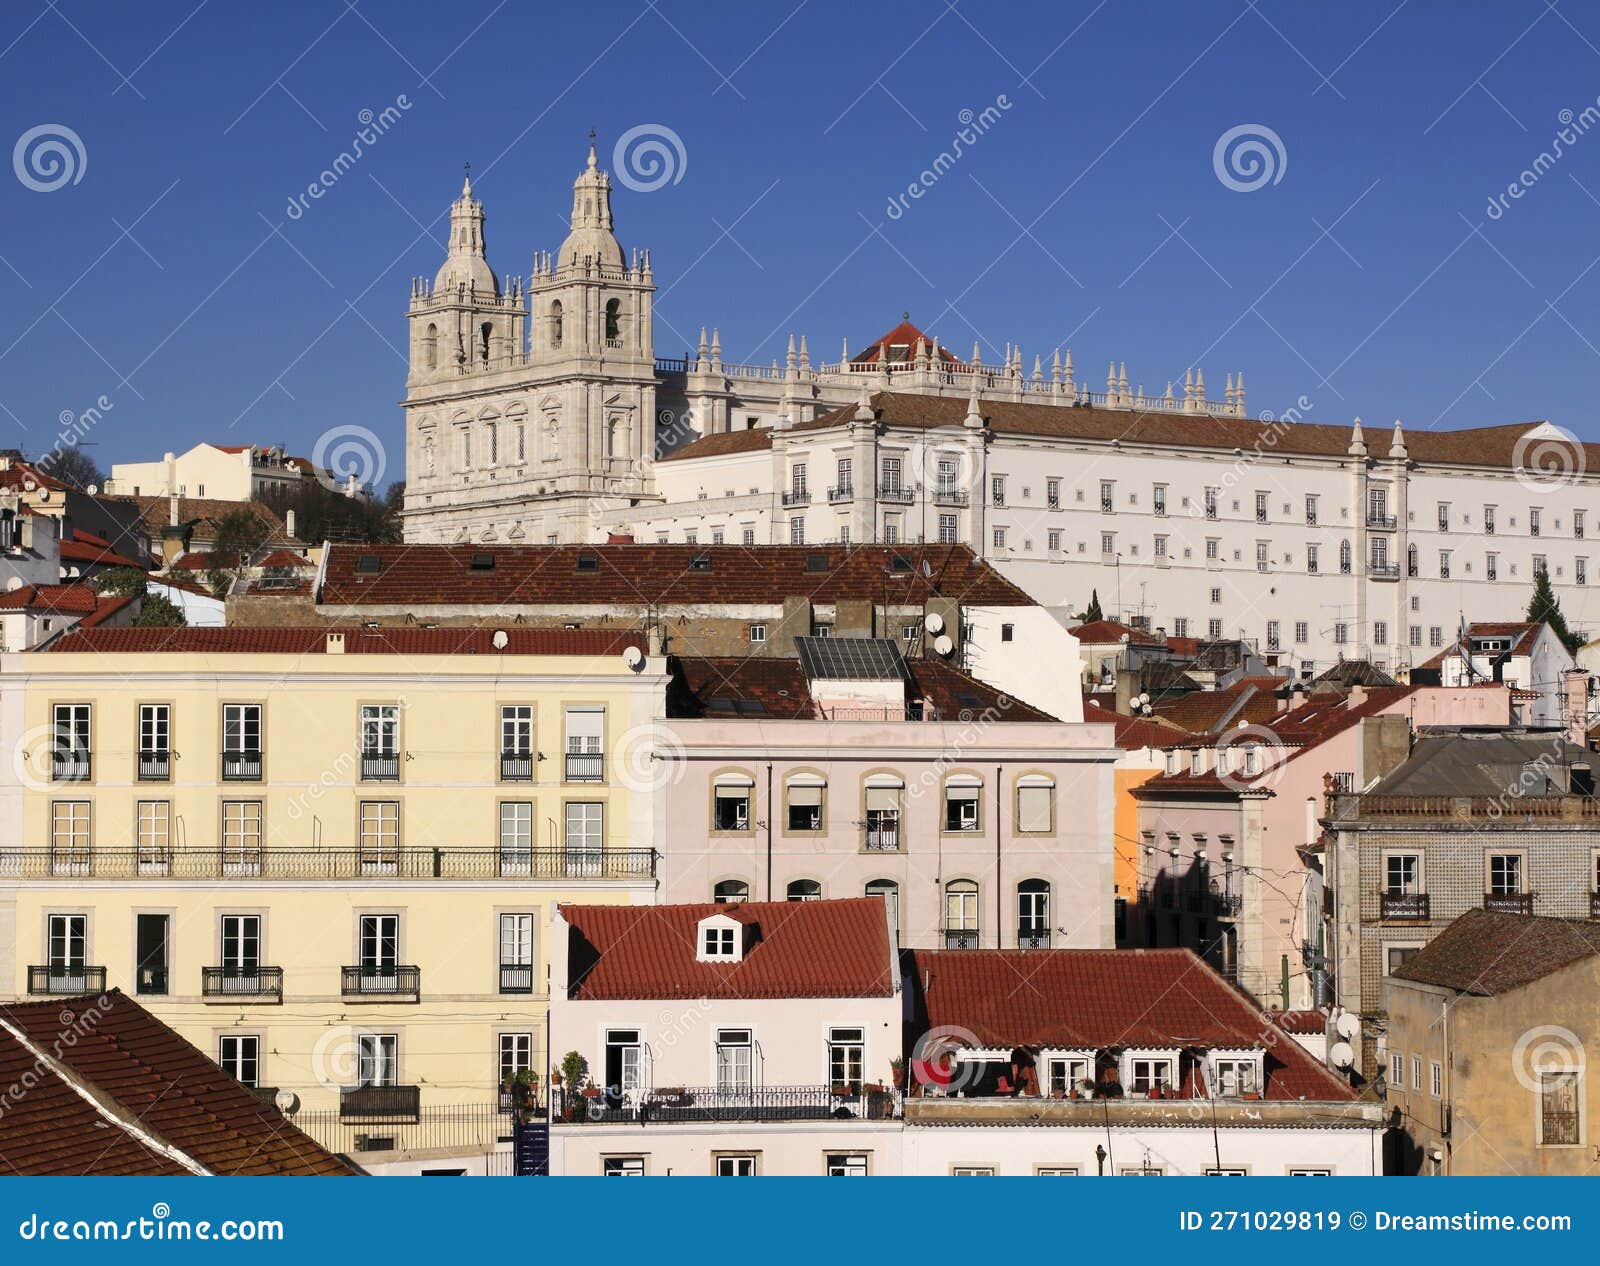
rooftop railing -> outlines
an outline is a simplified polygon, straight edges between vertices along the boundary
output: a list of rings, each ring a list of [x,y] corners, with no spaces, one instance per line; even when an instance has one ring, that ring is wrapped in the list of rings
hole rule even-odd
[[[1336,794],[1330,798],[1330,817],[1341,821],[1434,820],[1447,821],[1600,821],[1600,798],[1576,795],[1427,796],[1426,795],[1363,794]]]
[[[574,1124],[699,1122],[730,1123],[823,1120],[890,1120],[899,1115],[900,1095],[888,1087],[803,1085],[797,1086],[710,1087],[673,1087],[576,1097],[557,1118]]]

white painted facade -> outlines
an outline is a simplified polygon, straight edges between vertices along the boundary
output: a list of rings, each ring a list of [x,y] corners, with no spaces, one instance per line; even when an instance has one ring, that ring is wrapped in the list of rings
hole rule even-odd
[[[287,464],[282,446],[221,446],[203,441],[182,454],[166,453],[160,461],[115,463],[103,489],[107,495],[146,496],[180,496],[241,502],[291,493],[300,486],[302,475],[295,466]]]

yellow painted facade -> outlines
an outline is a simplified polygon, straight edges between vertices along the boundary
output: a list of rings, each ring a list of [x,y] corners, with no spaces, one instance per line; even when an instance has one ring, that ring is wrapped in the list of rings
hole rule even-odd
[[[461,1105],[493,1105],[507,1059],[545,1075],[547,923],[555,902],[655,902],[659,827],[649,774],[666,681],[662,659],[621,655],[142,653],[0,655],[0,715],[10,760],[0,774],[0,933],[0,997],[99,988],[95,968],[217,1059],[254,1057],[256,1084],[293,1092],[301,1112],[338,1122],[335,1147],[377,1107],[402,1122]],[[374,1065],[403,1094],[362,1104],[348,1092]],[[51,754],[63,721],[88,735],[65,759]],[[152,726],[164,715],[166,762],[150,759]],[[250,753],[259,724],[259,771]]]

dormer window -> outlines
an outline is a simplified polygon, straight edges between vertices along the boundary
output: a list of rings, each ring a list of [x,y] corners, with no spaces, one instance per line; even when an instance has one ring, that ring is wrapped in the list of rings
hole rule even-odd
[[[1218,1096],[1229,1097],[1258,1096],[1262,1089],[1262,1062],[1260,1054],[1235,1052],[1213,1056],[1213,1093]]]
[[[742,927],[736,920],[724,914],[712,914],[699,921],[698,929],[697,962],[736,962],[742,958]]]

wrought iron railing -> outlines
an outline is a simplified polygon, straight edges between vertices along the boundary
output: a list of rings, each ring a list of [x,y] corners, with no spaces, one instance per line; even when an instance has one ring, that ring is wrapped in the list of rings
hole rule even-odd
[[[809,505],[811,498],[809,490],[794,489],[783,492],[782,497],[782,506],[788,507]]]
[[[63,996],[104,993],[108,974],[105,967],[76,964],[31,966],[28,970],[28,994]]]
[[[394,753],[364,753],[361,757],[361,780],[366,781],[393,781],[399,778],[399,756]]]
[[[1025,929],[1019,929],[1017,939],[1019,949],[1049,949],[1051,944],[1051,933],[1049,929]]]
[[[900,847],[898,826],[885,826],[866,828],[864,846],[866,851],[881,852],[898,852]]]
[[[1428,893],[1403,893],[1379,891],[1380,917],[1385,919],[1418,920],[1426,920],[1430,918],[1430,905]]]
[[[501,964],[499,971],[499,992],[503,994],[531,994],[533,990],[533,968],[531,964]]]
[[[420,996],[420,968],[414,965],[361,964],[341,966],[341,995],[346,998],[365,998],[415,1000]]]
[[[86,781],[90,779],[92,770],[92,760],[90,751],[75,748],[52,751],[52,781],[69,782]]]
[[[936,505],[947,505],[959,507],[966,507],[970,501],[969,491],[951,486],[942,486],[936,484],[933,491],[933,499]]]
[[[339,1120],[417,1122],[420,1114],[420,1087],[403,1085],[370,1085],[346,1088],[340,1093]]]
[[[281,1002],[283,997],[283,969],[279,967],[253,967],[222,966],[202,968],[201,992],[203,997],[225,1001],[246,998],[254,1001],[267,1000]]]
[[[589,753],[567,752],[565,756],[565,780],[569,782],[602,782],[604,777],[605,754],[601,753]]]
[[[827,494],[829,503],[838,503],[852,500],[854,495],[852,486],[848,485],[829,487]]]
[[[226,781],[260,781],[262,776],[262,754],[258,751],[226,751],[221,754],[222,779]]]
[[[556,1119],[582,1124],[673,1122],[740,1122],[824,1120],[892,1120],[900,1114],[900,1094],[886,1087],[763,1086],[755,1087],[672,1087],[570,1098]]]
[[[216,880],[235,877],[292,880],[349,880],[373,874],[374,852],[357,848],[175,848],[160,850],[130,848],[12,849],[0,843],[0,879],[47,879],[65,877],[128,879]],[[404,880],[460,880],[506,878],[559,879],[610,879],[653,878],[657,870],[654,849],[630,847],[527,849],[436,847],[387,850],[382,857],[383,875]]]
[[[139,751],[137,758],[137,778],[141,781],[168,781],[171,773],[171,753],[165,750]]]
[[[911,504],[914,500],[914,490],[911,486],[894,484],[881,484],[878,489],[878,500],[894,504]]]
[[[979,932],[977,928],[962,929],[948,928],[944,930],[944,948],[954,950],[975,949],[979,947]]]
[[[431,1149],[448,1150],[465,1155],[477,1151],[488,1154],[511,1140],[515,1119],[499,1111],[498,1104],[481,1103],[441,1106],[411,1104],[409,1094],[397,1102],[402,1111],[380,1116],[376,1110],[395,1106],[397,1101],[385,1096],[362,1094],[349,1102],[350,1113],[344,1112],[344,1096],[359,1092],[350,1090],[341,1095],[341,1109],[298,1110],[287,1119],[333,1153],[350,1155]],[[390,1090],[418,1091],[418,1087],[370,1087],[365,1091]]]
[[[500,778],[505,781],[530,781],[533,776],[533,754],[527,750],[518,752],[502,752],[500,756]]]
[[[1531,915],[1533,910],[1534,893],[1488,893],[1483,896],[1483,909],[1487,911],[1525,915]]]

